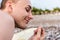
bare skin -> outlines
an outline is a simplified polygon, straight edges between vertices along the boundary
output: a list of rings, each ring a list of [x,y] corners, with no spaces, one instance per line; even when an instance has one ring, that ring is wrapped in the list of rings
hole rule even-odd
[[[5,15],[5,12],[0,12],[0,40],[11,40],[12,36],[13,36],[14,28],[14,21],[11,16],[6,13]],[[0,9],[0,11],[1,11],[1,10]]]
[[[34,31],[34,35],[28,40],[44,40],[44,36],[45,38],[44,33],[45,33],[43,28],[39,27]]]

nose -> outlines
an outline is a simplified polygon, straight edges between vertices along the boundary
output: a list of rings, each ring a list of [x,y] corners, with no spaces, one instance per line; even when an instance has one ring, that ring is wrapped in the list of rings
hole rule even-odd
[[[29,15],[29,19],[33,19],[33,16],[31,12]]]

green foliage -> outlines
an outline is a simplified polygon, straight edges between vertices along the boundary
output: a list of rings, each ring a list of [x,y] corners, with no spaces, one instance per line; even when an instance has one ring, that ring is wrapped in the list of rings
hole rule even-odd
[[[53,12],[58,11],[60,11],[60,8],[58,7],[57,7],[53,9]]]
[[[54,12],[59,11],[60,13],[60,8],[58,7],[57,7],[52,10],[46,9],[44,10],[33,7],[32,9],[32,13],[33,15],[37,15],[46,14],[46,13],[50,14],[50,12]]]

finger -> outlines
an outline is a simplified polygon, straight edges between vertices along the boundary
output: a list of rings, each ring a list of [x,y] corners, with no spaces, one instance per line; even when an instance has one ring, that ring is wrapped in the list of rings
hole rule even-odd
[[[41,40],[43,40],[45,37],[45,30],[42,28]]]
[[[37,34],[37,30],[38,30],[39,29],[34,30],[34,34]]]
[[[37,36],[39,36],[40,38],[41,34],[41,27],[38,27],[37,32]]]
[[[45,35],[45,31],[42,27],[42,30],[41,35],[44,36]]]

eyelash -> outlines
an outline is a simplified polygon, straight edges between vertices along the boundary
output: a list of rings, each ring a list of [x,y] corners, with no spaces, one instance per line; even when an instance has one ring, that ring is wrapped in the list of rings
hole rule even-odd
[[[25,9],[28,13],[30,10],[26,8]]]

